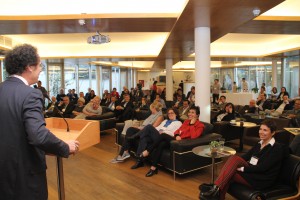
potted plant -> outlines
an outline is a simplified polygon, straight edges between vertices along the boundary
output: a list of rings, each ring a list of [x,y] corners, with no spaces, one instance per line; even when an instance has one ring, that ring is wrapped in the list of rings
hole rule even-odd
[[[258,93],[258,90],[260,89],[256,88],[252,88],[251,90],[253,91],[251,92]]]
[[[217,152],[220,145],[218,141],[211,141],[209,145],[210,147],[211,154],[213,154]]]

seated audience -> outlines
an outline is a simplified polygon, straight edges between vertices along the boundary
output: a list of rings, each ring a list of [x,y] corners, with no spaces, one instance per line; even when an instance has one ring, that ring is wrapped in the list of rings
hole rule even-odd
[[[278,94],[277,87],[273,87],[271,91],[270,98],[272,101],[276,101],[278,96]]]
[[[246,114],[253,113],[251,114],[257,113],[258,108],[256,106],[256,101],[253,99],[251,99],[249,103],[249,105],[245,105],[243,109],[242,109],[240,113],[243,115]]]
[[[81,114],[82,113],[85,106],[84,107],[85,101],[86,100],[82,97],[80,97],[77,101],[77,103],[73,111],[72,110],[73,117],[75,117]]]
[[[100,105],[102,106],[106,106],[110,104],[111,100],[111,94],[109,93],[106,94],[102,96],[105,96],[105,98],[101,100]]]
[[[176,108],[177,109],[183,105],[183,99],[181,95],[177,95],[176,99],[173,103],[173,108]]]
[[[276,183],[281,167],[283,163],[283,160],[287,154],[287,152],[284,147],[277,143],[273,137],[276,130],[276,126],[274,122],[270,120],[265,120],[261,125],[259,131],[259,136],[261,140],[249,151],[245,154],[241,156],[234,155],[229,158],[223,167],[218,177],[214,183],[214,186],[210,190],[206,191],[201,191],[200,198],[207,199],[218,199],[222,200],[224,199],[229,186],[231,182],[236,182],[258,190],[264,189],[270,187]]]
[[[146,98],[144,97],[142,97],[141,100],[141,102],[139,102],[137,108],[136,106],[136,110],[137,112],[141,110],[149,110],[149,106]]]
[[[159,126],[155,127],[151,125],[147,125],[144,129],[140,131],[138,135],[140,136],[139,144],[137,150],[136,155],[138,156],[137,158],[137,162],[131,168],[131,169],[135,169],[143,166],[144,165],[142,153],[150,143],[156,141],[157,136],[158,136],[163,133],[167,134],[171,136],[174,136],[174,132],[183,124],[178,120],[178,112],[177,110],[173,108],[169,108],[167,111],[167,119],[162,122]],[[132,139],[134,138],[129,138]]]
[[[94,90],[92,90],[88,93],[86,94],[89,94],[85,96],[85,103],[87,104],[95,97],[96,97]]]
[[[107,105],[106,103],[105,105],[110,111],[114,111],[117,105],[118,105],[116,96],[111,96],[110,101]]]
[[[281,87],[281,91],[278,96],[277,98],[277,102],[278,101],[282,100],[281,101],[283,100],[283,96],[286,95],[289,97],[289,93],[287,92],[285,87]]]
[[[155,101],[160,102],[162,105],[164,110],[165,108],[166,110],[166,105],[164,100],[160,98],[160,96],[161,95],[157,94],[156,95]]]
[[[151,114],[148,118],[144,120],[141,126],[137,127],[129,127],[126,132],[125,139],[118,155],[118,156],[111,161],[113,163],[122,162],[126,159],[130,157],[129,151],[131,146],[132,139],[130,140],[127,139],[130,137],[139,137],[139,135],[138,135],[140,130],[143,130],[144,127],[150,124],[151,125],[154,127],[157,127],[163,120],[162,107],[161,103],[157,102],[153,102],[150,106]]]
[[[142,156],[144,158],[151,154],[152,162],[150,169],[146,175],[146,177],[150,177],[158,173],[158,169],[157,166],[161,156],[163,149],[168,148],[170,147],[170,143],[172,140],[193,139],[200,137],[204,129],[204,125],[203,123],[199,121],[200,109],[201,108],[197,107],[194,106],[190,108],[188,115],[188,119],[184,121],[184,122],[180,127],[180,128],[175,131],[173,135],[168,134],[163,132],[156,132],[155,131],[156,135],[145,136],[150,137],[152,141],[153,139],[153,144],[147,146],[146,150],[143,151]],[[141,139],[140,143],[143,143],[144,138],[141,135]],[[146,138],[147,141],[150,138]]]
[[[227,104],[226,100],[226,96],[222,96],[224,95],[220,96],[220,99],[219,97],[217,108],[222,110],[223,109],[224,109],[226,104]]]
[[[61,117],[61,115],[65,118],[71,118],[72,116],[72,111],[74,110],[75,106],[72,102],[71,103],[68,96],[64,96],[66,97],[63,97],[63,101],[61,101],[58,105],[58,112],[56,108],[54,111],[54,116],[57,117]]]
[[[269,102],[266,98],[266,94],[260,94],[258,98],[257,97],[257,101],[256,103],[258,107],[259,111],[263,111],[267,109],[271,109],[272,105],[271,106],[270,100]]]
[[[73,102],[71,103],[76,104],[78,99],[78,95],[76,94],[75,89],[72,89],[68,95],[70,100],[70,102]]]
[[[115,96],[118,100],[120,98],[119,93],[118,93],[116,88],[113,88],[113,91],[111,92],[111,96]]]
[[[291,125],[294,127],[299,127],[300,125],[300,99],[296,99],[294,105],[294,109],[285,111],[284,112],[282,115],[282,117],[285,117],[291,119]]]
[[[187,95],[187,99],[189,100],[190,104],[190,105],[194,105],[195,103],[195,88],[193,85],[191,88],[191,92],[190,90]]]
[[[283,98],[283,100],[278,103],[275,109],[271,110],[267,109],[265,111],[266,113],[271,115],[272,116],[278,117],[282,114],[284,110],[291,110],[292,108],[292,107],[288,99],[288,95],[284,95]]]
[[[186,98],[184,101],[183,99],[183,103],[181,107],[180,106],[178,110],[179,114],[179,119],[182,121],[186,121],[184,120],[188,119],[188,114],[190,107],[189,102]]]
[[[52,117],[53,115],[53,113],[58,104],[56,99],[53,95],[51,98],[51,103],[50,101],[47,107],[45,113],[46,111],[46,117]]]
[[[102,113],[102,107],[100,106],[100,102],[101,100],[99,96],[96,96],[83,108],[82,113],[81,113],[74,118],[77,119],[85,119],[86,116],[92,116],[101,115]]]
[[[131,103],[130,95],[128,94],[124,94],[124,101],[117,105],[114,111],[118,121],[121,122],[123,122],[127,120],[131,120],[133,118],[134,114],[134,107],[132,101]]]
[[[220,111],[219,112],[216,116],[212,121],[213,122],[227,121],[231,121],[231,120],[235,119],[235,114],[234,105],[232,103],[228,103],[226,104],[224,109]]]
[[[63,99],[63,97],[67,96],[66,95],[64,91],[64,89],[60,89],[60,93],[58,95],[57,93],[56,99],[59,104]]]

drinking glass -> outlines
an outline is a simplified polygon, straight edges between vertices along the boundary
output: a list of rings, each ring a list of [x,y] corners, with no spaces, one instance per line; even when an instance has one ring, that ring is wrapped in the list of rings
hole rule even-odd
[[[225,138],[224,140],[224,138],[220,138],[219,141],[219,149],[221,152],[224,151]]]

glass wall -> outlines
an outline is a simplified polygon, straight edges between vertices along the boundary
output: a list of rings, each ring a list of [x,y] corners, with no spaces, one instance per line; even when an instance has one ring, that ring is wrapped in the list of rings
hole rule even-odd
[[[98,93],[99,89],[99,85],[96,83],[98,82],[97,77],[97,67],[95,66],[91,66],[91,88],[93,88],[96,94]],[[87,90],[89,88],[86,88],[86,90],[81,90],[80,93],[81,91],[85,93]],[[102,98],[102,94],[99,94],[101,98]]]
[[[249,87],[251,90],[251,86],[250,86],[251,84],[249,82],[249,67],[240,67],[236,68],[236,76],[235,80],[237,84],[238,87],[241,87],[242,78],[245,78],[248,83],[249,83]]]
[[[120,73],[120,68],[114,67],[112,67],[112,88],[117,88],[117,91],[120,91],[120,78],[121,80]]]
[[[96,88],[92,88],[91,86],[90,79],[91,81],[90,72],[90,66],[88,65],[79,65],[78,70],[78,92],[82,92],[86,93],[87,92],[89,87],[90,87],[95,91],[96,95],[100,95],[96,93]]]
[[[221,67],[220,72],[220,74],[219,79],[220,83],[222,86],[223,87],[227,90],[231,91],[232,89],[232,85],[234,81],[234,68],[226,68],[222,69]]]
[[[48,72],[49,82],[48,91],[51,97],[52,96],[56,96],[61,88],[62,82],[62,66],[57,64],[58,65],[53,64],[49,64],[48,67]]]
[[[299,80],[299,56],[293,56],[295,57],[291,57],[284,59],[284,85],[282,86],[285,86],[290,95],[290,97],[294,97],[298,96]]]
[[[75,89],[76,91],[76,93],[78,93],[76,85],[76,67],[78,66],[71,64],[73,63],[65,63],[64,66],[64,78],[65,82],[64,83],[65,93],[69,92],[68,91],[68,89]]]
[[[111,68],[107,67],[102,67],[101,80],[101,94],[103,94],[104,90],[106,90],[110,91],[112,88],[110,86],[111,70]],[[118,90],[120,94],[120,89],[119,91],[117,87],[117,92]]]

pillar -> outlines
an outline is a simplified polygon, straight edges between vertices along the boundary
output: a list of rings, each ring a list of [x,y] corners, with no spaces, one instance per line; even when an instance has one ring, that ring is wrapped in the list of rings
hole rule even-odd
[[[166,101],[173,101],[173,83],[172,72],[173,60],[171,59],[166,59]]]
[[[210,122],[210,76],[211,72],[210,67],[210,27],[196,27],[195,30],[195,91],[195,105],[200,107],[201,114],[200,115],[200,120],[206,122]]]
[[[276,60],[272,60],[272,87],[277,87],[277,61]]]

